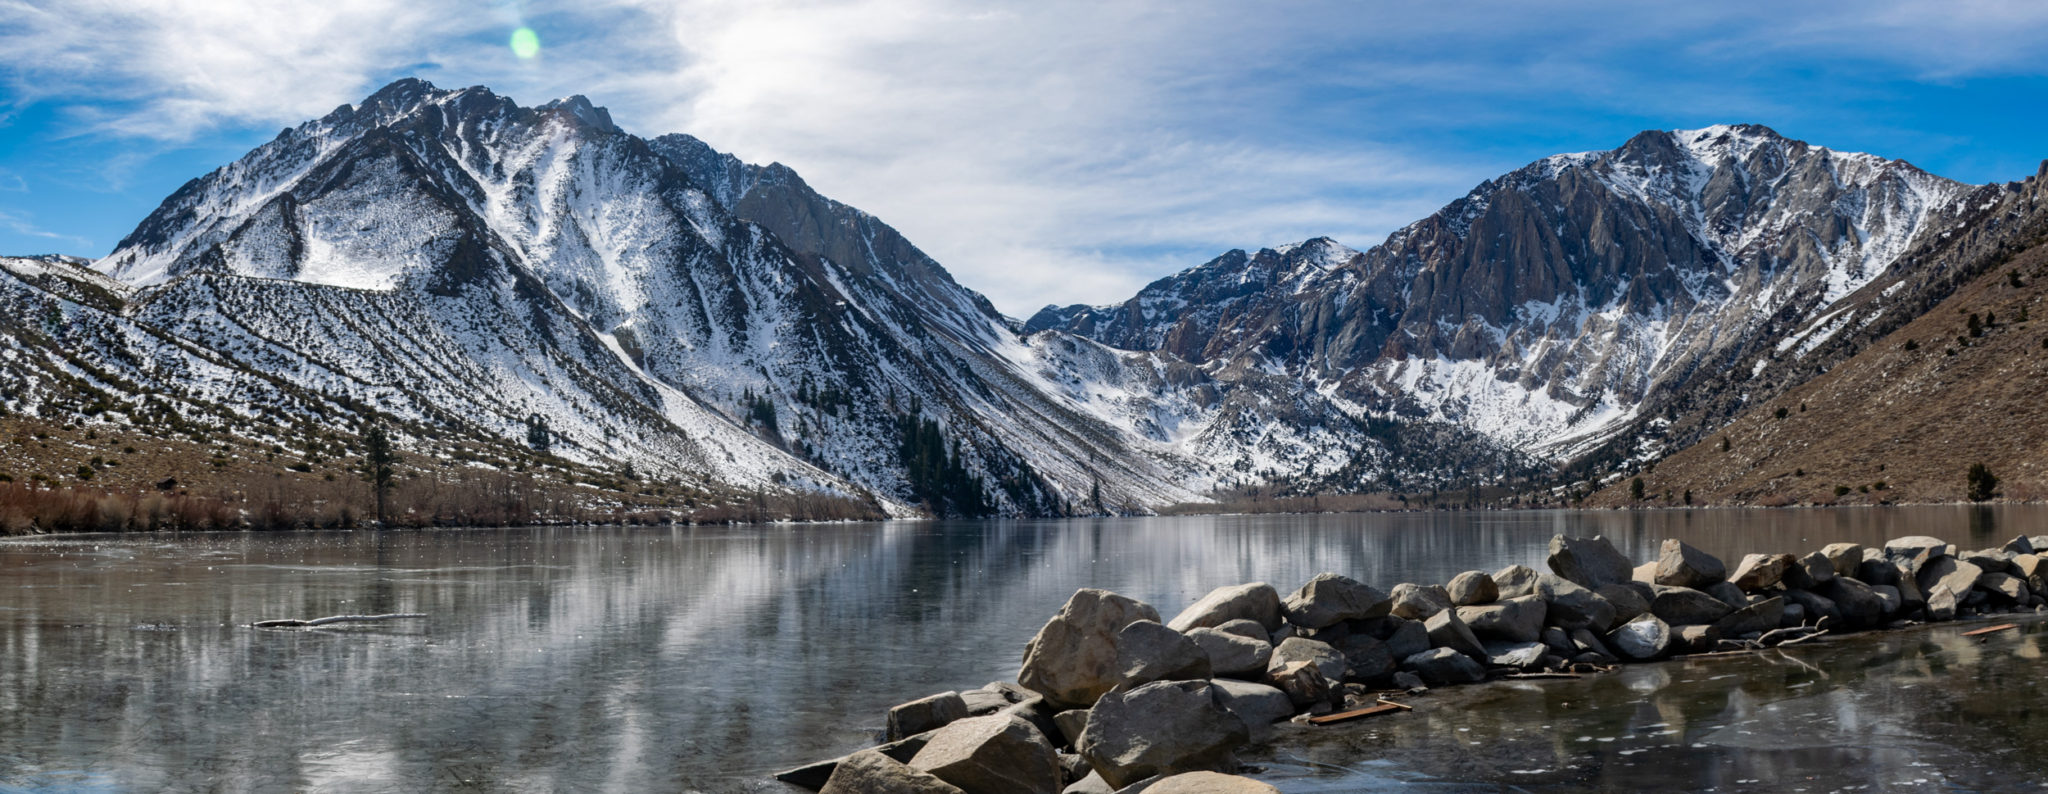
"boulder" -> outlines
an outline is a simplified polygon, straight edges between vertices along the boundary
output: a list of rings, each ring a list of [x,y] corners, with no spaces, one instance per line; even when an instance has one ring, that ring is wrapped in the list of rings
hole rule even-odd
[[[1072,747],[1078,740],[1085,727],[1089,714],[1089,709],[1074,709],[1059,712],[1054,715],[1054,722],[1061,736],[1059,737],[1063,746]]]
[[[894,741],[942,727],[952,722],[969,716],[967,706],[958,692],[949,691],[909,702],[891,708],[887,715],[885,732],[887,740]]]
[[[1101,778],[1100,774],[1091,769],[1088,774],[1062,791],[1062,794],[1115,794],[1116,790]]]
[[[1927,600],[1924,591],[1918,586],[1916,577],[1901,564],[1893,563],[1897,588],[1902,602],[1901,614],[1909,617],[1925,608]]]
[[[1420,676],[1411,671],[1400,671],[1393,676],[1393,684],[1397,688],[1412,692],[1427,689],[1427,685]]]
[[[1271,585],[1262,582],[1220,587],[1211,591],[1185,609],[1166,625],[1179,632],[1201,627],[1216,627],[1234,620],[1254,620],[1269,632],[1279,629],[1283,622],[1283,612],[1279,595]]]
[[[1170,775],[1143,789],[1144,794],[1279,794],[1279,790],[1273,786],[1249,778],[1207,771]]]
[[[1457,606],[1472,606],[1490,604],[1500,599],[1499,588],[1492,577],[1482,571],[1466,571],[1452,578],[1445,588],[1453,604]]]
[[[1252,742],[1261,742],[1271,737],[1273,723],[1286,720],[1294,715],[1295,708],[1291,697],[1280,689],[1260,683],[1221,679],[1212,682],[1219,705],[1239,719],[1247,728]]]
[[[1494,573],[1490,577],[1496,585],[1498,599],[1505,599],[1534,594],[1539,572],[1527,566],[1517,564],[1507,566]]]
[[[1759,634],[1781,627],[1785,601],[1780,597],[1763,598],[1725,615],[1713,624],[1722,637],[1735,638],[1755,633]]]
[[[1734,609],[1719,599],[1694,589],[1670,586],[1657,586],[1656,597],[1651,601],[1649,611],[1665,623],[1671,625],[1709,625],[1730,613]]]
[[[1673,627],[1675,631],[1672,643],[1674,653],[1704,653],[1714,651],[1722,636],[1716,628],[1710,625],[1688,625]]]
[[[1540,641],[1553,652],[1567,658],[1577,653],[1579,649],[1574,646],[1569,633],[1557,627],[1546,627],[1540,637]]]
[[[1519,642],[1534,642],[1540,638],[1549,607],[1539,596],[1530,595],[1496,603],[1478,606],[1465,606],[1456,608],[1457,617],[1469,627],[1476,637],[1483,639],[1490,638]]]
[[[1865,548],[1859,544],[1849,543],[1835,543],[1823,547],[1819,553],[1831,562],[1835,574],[1841,576],[1855,576],[1865,557]]]
[[[1801,604],[1787,601],[1782,608],[1780,627],[1793,627],[1805,625],[1806,619],[1806,610]]]
[[[1808,624],[1819,625],[1823,619],[1830,620],[1831,624],[1840,622],[1843,618],[1839,609],[1831,599],[1814,592],[1802,590],[1788,590],[1784,596],[1788,602],[1800,606]]]
[[[2009,574],[2000,572],[1985,573],[1976,584],[1979,588],[1992,593],[2009,603],[2025,604],[2029,600],[2031,593],[2025,581]]]
[[[1877,627],[1883,623],[1887,614],[1883,597],[1863,582],[1847,576],[1836,576],[1816,590],[1815,594],[1826,598],[1834,603],[1848,627],[1852,629],[1864,629]]]
[[[1537,642],[1489,642],[1485,645],[1488,655],[1487,665],[1493,667],[1505,667],[1525,671],[1540,670],[1543,666],[1545,657],[1550,653],[1544,644]]]
[[[2048,557],[2032,553],[2015,555],[2013,562],[2013,573],[2026,581],[2031,589],[2038,593],[2048,592]]]
[[[1928,619],[1936,621],[1953,620],[1956,616],[1959,605],[1958,595],[1946,585],[1937,583],[1933,589],[1929,590],[1926,598],[1925,607]]]
[[[2014,554],[2033,554],[2041,550],[2032,543],[2032,539],[2028,536],[2021,535],[2014,538],[2002,546],[2001,550]]]
[[[1975,565],[1985,573],[2010,573],[2013,558],[2017,555],[2001,550],[1984,550],[1964,553],[1956,556],[1962,561]]]
[[[1397,667],[1397,659],[1383,642],[1366,633],[1354,633],[1339,640],[1332,646],[1344,656],[1348,666],[1344,678],[1349,680],[1374,681],[1391,674]]]
[[[1642,595],[1636,586],[1642,583],[1605,585],[1594,592],[1608,602],[1615,610],[1614,622],[1619,623],[1626,622],[1650,610],[1650,600]]]
[[[1883,603],[1883,612],[1885,619],[1896,617],[1905,606],[1898,587],[1891,585],[1870,585],[1871,590]]]
[[[1335,700],[1338,694],[1337,681],[1328,677],[1313,662],[1297,661],[1278,666],[1269,670],[1267,682],[1287,695],[1294,705],[1304,707]]]
[[[841,759],[818,794],[965,794],[962,789],[936,776],[873,750],[865,750]]]
[[[1882,557],[1881,552],[1876,559],[1866,558],[1860,562],[1853,576],[1873,586],[1886,585],[1896,586],[1900,578],[1900,570],[1896,563]]]
[[[1448,648],[1435,648],[1403,659],[1403,666],[1419,675],[1423,681],[1432,686],[1475,683],[1485,680],[1486,670],[1470,656]]]
[[[1383,639],[1389,654],[1398,660],[1430,648],[1430,640],[1425,623],[1407,619],[1395,618],[1399,622],[1391,633]]]
[[[1702,591],[1733,608],[1740,608],[1749,604],[1750,600],[1748,595],[1733,583],[1724,581],[1705,588]]]
[[[1934,590],[1939,586],[1946,586],[1949,592],[1959,599],[1966,596],[1985,572],[1975,564],[1944,556],[1930,561],[1919,569],[1916,580],[1920,590],[1929,594],[1930,601]]]
[[[1223,623],[1213,628],[1217,631],[1234,634],[1272,644],[1270,639],[1272,632],[1267,629],[1258,621],[1245,619],[1238,619]]]
[[[1391,605],[1389,597],[1372,587],[1335,573],[1323,573],[1309,580],[1283,602],[1283,608],[1287,621],[1301,628],[1321,629],[1343,621],[1369,618],[1388,615]]]
[[[1595,633],[1586,629],[1577,629],[1570,633],[1571,640],[1579,653],[1596,653],[1613,659],[1616,654]]]
[[[1799,567],[1803,568],[1811,583],[1804,586],[1809,589],[1826,583],[1835,576],[1834,562],[1820,552],[1816,551],[1799,558]]]
[[[1548,603],[1546,623],[1568,630],[1583,628],[1602,633],[1614,624],[1616,611],[1613,605],[1592,591],[1566,579],[1552,575],[1541,575],[1538,581],[1536,593]]]
[[[1651,561],[1635,567],[1632,572],[1631,582],[1645,584],[1654,584],[1658,566],[1657,561]]]
[[[1606,645],[1623,658],[1636,661],[1648,661],[1662,657],[1670,651],[1674,634],[1668,625],[1652,613],[1639,617],[1613,630],[1605,637]]]
[[[1348,667],[1348,663],[1343,654],[1327,643],[1298,637],[1288,639],[1276,646],[1268,663],[1269,676],[1287,665],[1299,662],[1307,662],[1317,667],[1325,679],[1333,683],[1341,681]]]
[[[1262,638],[1247,637],[1241,634],[1226,632],[1219,628],[1196,628],[1187,632],[1185,636],[1202,650],[1208,659],[1212,674],[1226,676],[1264,673],[1272,654],[1274,647]]]
[[[1778,586],[1786,570],[1795,560],[1788,555],[1748,554],[1738,565],[1731,579],[1738,587],[1747,592],[1754,592]]]
[[[1551,539],[1547,563],[1554,574],[1590,590],[1606,585],[1630,581],[1633,575],[1633,565],[1603,537],[1575,538],[1558,535]]]
[[[2033,535],[2028,538],[2030,544],[2037,554],[2048,554],[2048,535]]]
[[[1889,558],[1906,564],[1908,569],[1916,571],[1926,563],[1945,556],[1949,545],[1946,541],[1926,536],[1911,536],[1891,539],[1885,543],[1885,553]]]
[[[1090,588],[1077,591],[1027,645],[1018,680],[1021,685],[1046,697],[1051,703],[1065,708],[1086,707],[1119,682],[1117,638],[1124,627],[1139,620],[1159,621],[1159,613],[1151,606],[1108,591]]]
[[[778,772],[771,775],[777,780],[810,790],[818,790],[825,786],[838,766],[846,756]],[[871,748],[861,752],[875,752],[902,763],[908,763],[927,743],[933,734],[926,733]]]
[[[1447,609],[1423,622],[1432,646],[1438,648],[1447,648],[1477,659],[1486,658],[1483,646],[1467,625],[1458,616],[1455,611]]]
[[[1118,690],[1102,697],[1090,714],[1089,722],[1075,748],[1110,785],[1121,788],[1151,776],[1226,767],[1232,763],[1232,751],[1247,742],[1249,734],[1244,721],[1223,706],[1220,688],[1206,681],[1155,682],[1128,691]]]
[[[1055,794],[1063,787],[1063,774],[1055,749],[1029,722],[1006,714],[958,720],[935,732],[928,743],[909,762],[910,767],[927,772],[969,794],[998,794],[1002,792],[1041,792]]]
[[[983,716],[998,712],[1013,704],[1005,692],[984,688],[975,690],[964,691],[960,693],[969,716]]]
[[[1454,606],[1445,588],[1434,585],[1418,585],[1410,583],[1402,583],[1394,586],[1391,592],[1391,614],[1411,620],[1426,620],[1440,612]]]
[[[1120,631],[1118,639],[1118,657],[1119,683],[1128,688],[1160,680],[1208,679],[1212,675],[1209,657],[1202,647],[1181,633],[1152,621],[1135,621]]]
[[[1702,589],[1725,580],[1728,576],[1725,564],[1718,558],[1674,538],[1663,541],[1655,568],[1654,583],[1660,585]]]

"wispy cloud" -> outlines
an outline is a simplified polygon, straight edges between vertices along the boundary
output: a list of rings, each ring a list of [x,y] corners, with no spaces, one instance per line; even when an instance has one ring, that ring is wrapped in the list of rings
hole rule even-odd
[[[1023,314],[1044,303],[1103,302],[1230,247],[1266,246],[1325,234],[1362,247],[1500,171],[1562,148],[1611,147],[1634,126],[1816,120],[1853,101],[1882,108],[1885,96],[1837,71],[1928,83],[2048,72],[2048,6],[1984,0],[1695,4],[1478,2],[1439,6],[1314,0],[1277,6],[1210,2],[683,0],[503,0],[485,8],[454,0],[0,0],[0,112],[40,104],[60,106],[73,134],[170,143],[312,118],[406,72],[449,85],[486,84],[528,103],[583,92],[637,133],[689,132],[753,162],[784,161],[823,192],[882,216],[1005,310]],[[540,57],[512,58],[504,39],[520,23],[540,31]],[[1901,123],[1873,111],[1869,125]]]
[[[0,227],[19,235],[75,244],[81,250],[89,250],[93,248],[92,242],[84,238],[49,231],[36,226],[28,216],[0,208]]]

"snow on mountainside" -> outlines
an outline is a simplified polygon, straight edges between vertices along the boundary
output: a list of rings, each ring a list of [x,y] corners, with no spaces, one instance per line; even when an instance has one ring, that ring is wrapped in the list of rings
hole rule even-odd
[[[1352,254],[1326,239],[1253,255],[1238,251],[1150,285],[1122,305],[1049,307],[1027,322],[1027,330],[1066,329],[1125,349],[1170,352],[1208,369],[1260,367],[1299,378],[1312,388],[1369,412],[1421,418],[1475,429],[1500,442],[1561,460],[1618,431],[1652,398],[1770,345],[1809,322],[1824,336],[1825,309],[1878,277],[1962,201],[1971,188],[1923,172],[1902,161],[1833,151],[1788,139],[1762,126],[1744,125],[1640,134],[1615,150],[1548,157],[1491,181],[1367,251]]]

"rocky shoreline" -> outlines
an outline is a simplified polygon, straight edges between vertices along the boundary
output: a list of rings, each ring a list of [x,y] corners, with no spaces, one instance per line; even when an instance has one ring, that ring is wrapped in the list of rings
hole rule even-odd
[[[1027,643],[1018,680],[920,698],[889,710],[885,745],[780,773],[777,779],[828,794],[882,792],[1079,794],[1275,792],[1270,785],[1236,775],[1238,749],[1270,739],[1279,721],[1320,722],[1401,710],[1386,697],[1496,678],[1593,675],[1627,664],[1690,654],[1741,653],[1841,634],[1984,614],[2048,610],[2048,536],[2018,537],[1998,548],[1964,552],[1939,538],[1896,537],[1880,548],[1835,543],[1806,555],[1749,554],[1732,566],[1676,539],[1664,541],[1657,559],[1637,566],[1601,537],[1573,538],[1553,537],[1543,573],[1524,565],[1461,573],[1442,585],[1401,583],[1386,592],[1335,573],[1319,574],[1284,598],[1266,582],[1218,587],[1167,621],[1150,605],[1104,590],[1082,589]]]

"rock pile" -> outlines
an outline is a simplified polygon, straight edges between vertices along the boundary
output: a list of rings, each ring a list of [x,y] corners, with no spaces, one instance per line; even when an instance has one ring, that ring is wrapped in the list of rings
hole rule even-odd
[[[2019,537],[1997,549],[1965,552],[1929,536],[1893,539],[1880,549],[1837,543],[1804,556],[1750,554],[1732,566],[1678,540],[1665,540],[1656,560],[1637,566],[1604,539],[1554,537],[1544,574],[1517,564],[1492,573],[1469,570],[1442,586],[1402,583],[1385,592],[1333,572],[1318,575],[1284,598],[1268,583],[1218,587],[1166,622],[1154,607],[1106,590],[1080,589],[1027,645],[1017,684],[993,683],[978,691],[941,693],[898,705],[886,717],[888,745],[777,775],[784,781],[836,794],[890,791],[1061,794],[1275,791],[1270,786],[1232,775],[1241,746],[1270,738],[1275,722],[1375,704],[1381,691],[1478,682],[1513,674],[1605,671],[1618,662],[1647,662],[1675,655],[1760,648],[1810,640],[1824,634],[2048,606],[2048,536]]]

